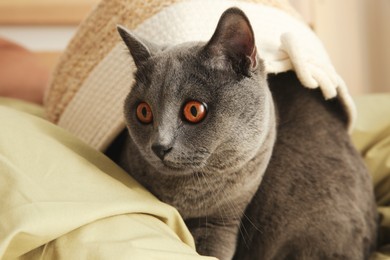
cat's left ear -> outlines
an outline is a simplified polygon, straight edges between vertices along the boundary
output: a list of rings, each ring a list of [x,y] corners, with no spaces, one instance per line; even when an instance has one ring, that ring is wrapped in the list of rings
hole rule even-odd
[[[138,67],[144,62],[151,57],[151,51],[149,46],[123,26],[119,25],[117,25],[117,29],[119,33],[119,34],[129,50],[137,67]]]
[[[222,15],[219,21],[216,29],[212,37],[205,47],[207,52],[214,58],[214,61],[218,63],[217,66],[221,66],[225,62],[230,62],[230,64],[236,72],[242,73],[248,75],[248,71],[253,71],[258,67],[257,53],[253,31],[250,22],[244,12],[237,8],[233,7],[226,10]]]

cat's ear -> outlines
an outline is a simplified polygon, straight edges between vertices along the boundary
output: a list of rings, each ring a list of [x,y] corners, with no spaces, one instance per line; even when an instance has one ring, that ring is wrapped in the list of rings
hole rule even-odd
[[[149,58],[151,57],[151,52],[147,44],[132,33],[126,28],[124,26],[118,25],[117,24],[117,29],[119,33],[119,34],[129,50],[137,67],[138,67],[145,61]]]
[[[216,29],[212,37],[205,47],[209,54],[216,59],[213,59],[221,65],[225,62],[230,62],[234,69],[242,73],[246,74],[251,70],[256,70],[258,63],[254,35],[250,22],[244,12],[237,8],[232,7],[226,10],[222,15],[219,21]]]

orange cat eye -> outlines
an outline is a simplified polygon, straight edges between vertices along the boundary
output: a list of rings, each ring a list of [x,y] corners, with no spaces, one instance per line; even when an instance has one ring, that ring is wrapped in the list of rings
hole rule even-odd
[[[184,117],[188,122],[193,123],[198,123],[204,119],[207,113],[205,104],[202,103],[198,101],[188,101],[184,106],[183,113]]]
[[[146,102],[142,102],[138,104],[136,111],[136,115],[138,119],[141,123],[147,124],[151,123],[153,119],[153,115],[150,107]]]

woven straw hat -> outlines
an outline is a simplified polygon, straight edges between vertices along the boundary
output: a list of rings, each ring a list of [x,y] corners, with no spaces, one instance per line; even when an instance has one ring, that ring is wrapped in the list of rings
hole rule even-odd
[[[339,95],[349,115],[351,123],[355,116],[355,109],[344,83],[334,70],[325,51],[318,39],[304,23],[286,0],[143,0],[102,0],[80,26],[76,34],[62,56],[55,70],[49,87],[46,92],[44,105],[48,119],[66,129],[100,151],[104,151],[120,132],[124,129],[123,110],[123,102],[130,90],[133,80],[134,65],[116,30],[116,26],[120,24],[134,31],[137,35],[154,42],[164,44],[175,44],[187,41],[209,40],[222,12],[229,7],[236,6],[243,9],[252,23],[260,56],[265,60],[266,71],[276,73],[294,69],[304,86],[311,88],[320,87],[326,99]]]

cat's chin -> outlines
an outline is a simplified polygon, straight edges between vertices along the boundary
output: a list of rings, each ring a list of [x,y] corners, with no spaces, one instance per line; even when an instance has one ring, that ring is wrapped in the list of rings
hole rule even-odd
[[[183,176],[188,176],[194,174],[195,171],[196,173],[196,167],[178,165],[178,164],[167,161],[163,161],[156,166],[155,165],[156,170],[160,172],[165,175],[178,176],[178,175]]]

